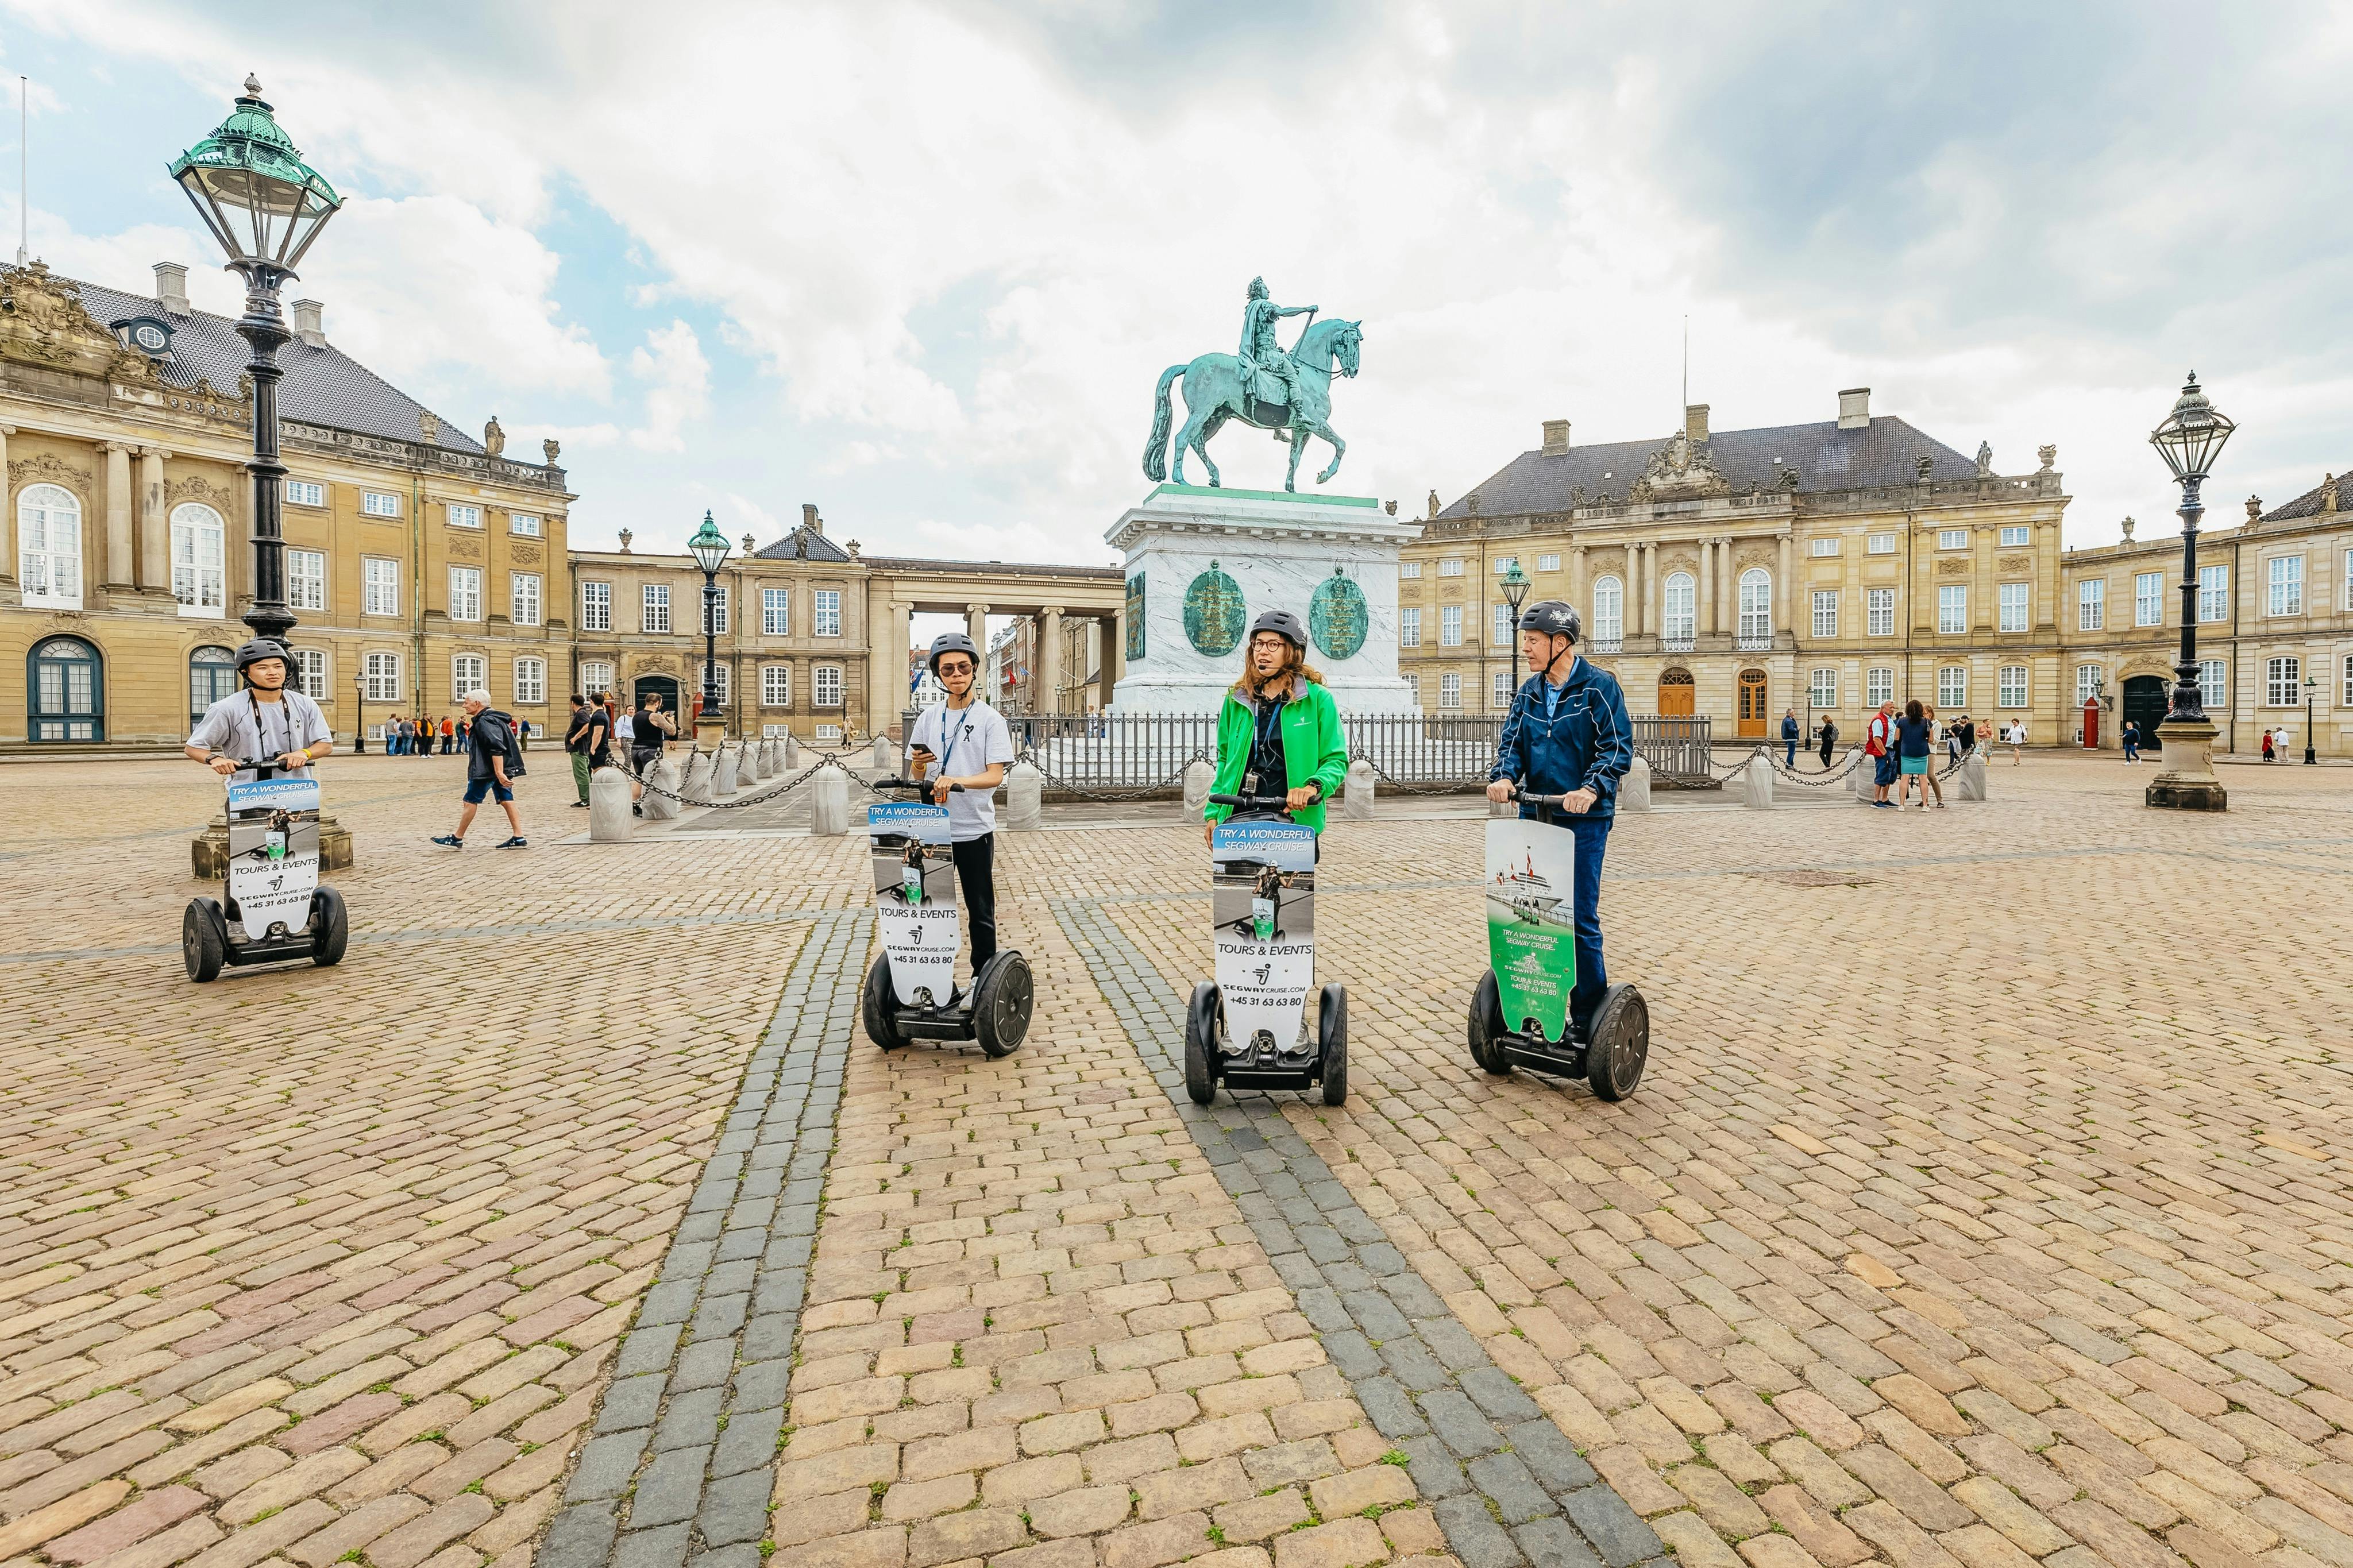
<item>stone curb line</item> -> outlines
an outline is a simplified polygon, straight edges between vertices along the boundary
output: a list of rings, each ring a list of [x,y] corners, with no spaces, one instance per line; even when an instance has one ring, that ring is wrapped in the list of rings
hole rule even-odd
[[[1654,1532],[1583,1459],[1548,1415],[1491,1358],[1286,1120],[1272,1095],[1251,1093],[1202,1109],[1184,1092],[1181,1059],[1186,1005],[1096,900],[1052,900],[1059,921],[1142,1057],[1240,1209],[1374,1425],[1409,1457],[1410,1476],[1465,1568],[1666,1568],[1665,1547]]]
[[[652,1288],[645,1297],[565,1489],[565,1508],[552,1520],[535,1558],[539,1568],[683,1568],[692,1549],[698,1568],[758,1568],[798,1325],[870,932],[866,910],[819,913],[797,956],[769,1027],[749,1061],[724,1127]]]

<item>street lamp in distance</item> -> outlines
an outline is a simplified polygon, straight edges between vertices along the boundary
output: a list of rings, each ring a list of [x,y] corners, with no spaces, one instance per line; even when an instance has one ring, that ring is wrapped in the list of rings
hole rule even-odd
[[[1511,664],[1511,693],[1517,691],[1518,623],[1519,611],[1531,588],[1531,582],[1523,571],[1517,560],[1514,558],[1504,577],[1502,590],[1512,613],[1513,624],[1509,638]]]
[[[353,679],[355,701],[355,718],[353,738],[353,755],[364,755],[366,751],[365,742],[364,707],[366,684],[364,673],[354,673]]]
[[[2211,768],[2211,745],[2217,731],[2203,711],[2196,647],[2197,537],[2203,507],[2199,492],[2236,425],[2213,405],[2192,371],[2171,412],[2148,438],[2180,485],[2184,545],[2179,652],[2168,713],[2158,731],[2168,767],[2145,790],[2145,803],[2151,807],[2220,812],[2227,809],[2227,794]]]
[[[2303,683],[2306,697],[2307,738],[2304,759],[2306,765],[2316,765],[2316,736],[2314,728],[2314,703],[2320,682],[2317,677],[2307,674]]]
[[[719,726],[721,740],[724,738],[724,717],[716,687],[715,637],[718,597],[716,576],[730,552],[730,543],[717,527],[708,510],[699,531],[689,542],[688,548],[704,574],[703,614],[706,650],[698,726],[708,724]]]

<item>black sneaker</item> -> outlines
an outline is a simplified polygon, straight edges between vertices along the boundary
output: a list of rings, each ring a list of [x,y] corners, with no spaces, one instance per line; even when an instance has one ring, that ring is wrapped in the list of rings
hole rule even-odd
[[[493,847],[499,849],[516,849],[529,847],[527,839],[521,836],[513,836]]]
[[[580,809],[587,809],[590,803],[584,800],[570,803],[572,808]]]
[[[462,849],[463,842],[461,838],[453,835],[434,837],[429,842],[454,849]]]
[[[634,816],[640,817],[644,815],[641,803],[632,803],[632,812]]]

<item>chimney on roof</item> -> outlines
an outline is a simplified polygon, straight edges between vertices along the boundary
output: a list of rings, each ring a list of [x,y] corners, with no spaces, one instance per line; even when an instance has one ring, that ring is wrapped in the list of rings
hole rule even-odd
[[[160,262],[153,265],[155,279],[155,297],[160,306],[170,315],[186,316],[192,312],[186,290],[187,268],[184,265],[171,262]]]
[[[299,300],[292,302],[294,334],[306,346],[322,349],[326,346],[322,320],[323,303],[311,300]]]
[[[1542,421],[1542,454],[1548,456],[1565,455],[1570,448],[1571,422],[1565,419]]]
[[[1840,429],[1866,428],[1871,421],[1869,404],[1871,388],[1866,387],[1841,390],[1839,394],[1839,411],[1837,425]]]
[[[1704,445],[1709,440],[1709,405],[1704,404],[1685,405],[1683,432],[1687,440],[1694,445]]]
[[[803,521],[803,527],[820,535],[824,532],[824,525],[816,504],[805,502],[802,504]]]

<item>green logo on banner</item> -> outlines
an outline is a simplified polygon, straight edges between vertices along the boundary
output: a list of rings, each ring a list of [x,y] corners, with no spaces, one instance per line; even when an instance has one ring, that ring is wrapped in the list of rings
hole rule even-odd
[[[1318,649],[1334,659],[1346,659],[1358,651],[1364,644],[1368,626],[1367,606],[1360,587],[1336,566],[1333,575],[1319,585],[1312,597],[1308,620],[1310,634]]]
[[[1145,575],[1140,573],[1126,581],[1126,601],[1125,657],[1130,660],[1140,660],[1145,657],[1146,646],[1145,613],[1146,604]]]
[[[1187,639],[1196,651],[1206,657],[1222,657],[1240,645],[1246,620],[1246,605],[1240,585],[1213,561],[1208,571],[1196,577],[1188,588],[1184,602],[1184,623]]]

